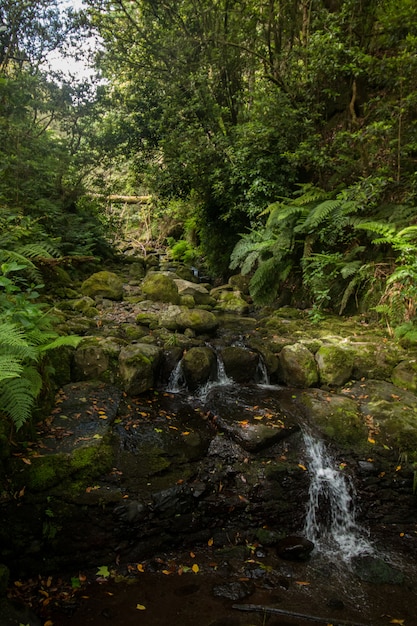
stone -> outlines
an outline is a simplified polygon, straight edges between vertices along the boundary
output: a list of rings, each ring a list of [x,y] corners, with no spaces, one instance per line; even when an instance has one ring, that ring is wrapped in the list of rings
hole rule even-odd
[[[253,593],[255,589],[254,585],[245,581],[235,581],[231,582],[218,585],[213,586],[213,595],[216,597],[224,598],[228,600],[233,601],[241,600],[249,596]]]
[[[279,557],[286,560],[301,561],[307,560],[314,548],[314,543],[304,537],[296,536],[288,536],[278,541],[276,545],[276,550]]]
[[[255,381],[259,362],[259,355],[255,352],[239,346],[230,346],[221,350],[221,355],[227,376],[231,378],[238,383],[247,383]]]
[[[216,371],[216,358],[214,353],[209,347],[193,347],[184,354],[182,361],[182,371],[188,387],[190,390],[194,390],[203,385],[209,380],[214,378]]]
[[[404,574],[388,563],[387,563],[380,558],[372,555],[366,555],[353,558],[353,570],[360,580],[374,584],[401,585],[404,581]]]
[[[222,290],[217,292],[215,296],[216,300],[216,310],[224,311],[228,312],[237,313],[241,315],[246,315],[249,311],[249,305],[247,301],[243,298],[241,292],[237,290]],[[213,296],[213,291],[211,293]]]
[[[359,452],[366,444],[368,435],[368,431],[365,422],[356,402],[350,398],[336,394],[330,394],[322,390],[314,389],[316,390],[305,390],[299,395],[306,412],[306,416],[308,420],[314,427],[319,429],[320,433],[327,439],[333,441],[340,449],[349,449],[354,446]]]
[[[81,341],[74,354],[73,361],[73,378],[77,381],[93,379],[102,380],[109,382],[115,382],[118,357],[121,349],[121,344],[110,337],[86,337]]]
[[[184,308],[184,306],[175,318],[178,330],[192,329],[197,334],[210,333],[214,332],[218,326],[218,321],[215,315],[209,311],[202,309],[194,308],[192,309]]]
[[[294,387],[305,388],[311,387],[317,384],[319,380],[317,366],[314,356],[304,345],[300,343],[284,346],[279,355],[279,359],[282,372],[282,378],[287,385]]]
[[[101,271],[93,274],[82,283],[81,288],[81,292],[84,296],[88,296],[92,298],[101,297],[117,301],[123,300],[123,283],[120,277],[115,273],[108,271]]]
[[[215,306],[216,301],[210,294],[206,287],[202,285],[186,280],[178,278],[178,279],[173,280],[177,286],[180,297],[191,296],[196,306],[202,305]]]
[[[353,367],[353,354],[346,348],[339,345],[322,345],[318,350],[315,355],[316,362],[319,370],[319,377],[321,384],[329,386],[342,386],[351,378]]]
[[[401,388],[406,389],[413,392],[417,392],[417,360],[413,359],[408,361],[401,361],[394,369],[392,373],[391,379],[394,385]]]
[[[175,275],[172,277],[161,272],[149,272],[146,276],[142,283],[142,291],[150,300],[154,301],[165,302],[173,304],[178,304],[180,301],[180,297],[178,292],[178,288],[175,282]]]
[[[156,373],[162,356],[162,350],[158,347],[151,344],[142,343],[138,343],[122,348],[119,355],[119,369],[125,392],[131,395],[138,395],[154,386],[156,377]]]

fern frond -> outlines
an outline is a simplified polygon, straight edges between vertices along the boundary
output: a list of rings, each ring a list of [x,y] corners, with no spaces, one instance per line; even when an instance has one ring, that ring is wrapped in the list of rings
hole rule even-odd
[[[30,381],[24,378],[17,378],[0,382],[0,411],[8,415],[12,420],[15,426],[18,431],[26,421],[30,418],[32,409],[34,405],[36,397],[35,390]]]
[[[369,222],[361,222],[356,224],[354,228],[370,231],[382,236],[378,239],[374,238],[373,243],[377,244],[384,243],[391,243],[395,235],[395,228],[385,223],[368,221]]]
[[[290,205],[284,205],[280,203],[275,203],[274,209],[271,211],[268,219],[266,225],[269,228],[273,228],[278,225],[280,226],[283,221],[289,220],[294,218],[298,218],[304,214],[308,211],[304,205],[298,206],[292,204]]]
[[[340,207],[340,200],[337,199],[333,200],[327,200],[315,206],[313,210],[309,214],[303,225],[300,225],[297,229],[296,227],[297,232],[311,232],[322,222],[327,219],[330,214],[334,212],[336,208]]]
[[[276,257],[272,257],[260,264],[251,279],[250,284],[250,292],[256,304],[266,304],[270,303],[276,298],[281,282],[287,278],[292,268],[292,264],[290,260],[282,261]]]
[[[341,268],[340,272],[341,276],[345,279],[357,273],[361,266],[362,266],[362,262],[359,260],[355,260],[347,263]]]
[[[5,355],[12,355],[21,360],[37,360],[38,353],[34,346],[30,345],[23,330],[17,327],[15,324],[5,322],[0,324],[0,352]]]
[[[0,381],[18,377],[23,371],[23,367],[20,361],[16,359],[13,355],[0,354]]]
[[[76,348],[80,342],[82,338],[78,336],[72,335],[67,336],[61,336],[57,337],[52,341],[44,345],[40,346],[39,350],[41,353],[61,347],[65,346],[72,347]]]
[[[37,398],[42,388],[43,384],[43,380],[41,375],[37,368],[33,366],[26,366],[22,373],[22,377],[30,383],[31,392],[34,398]]]
[[[59,257],[60,255],[59,251],[51,244],[46,242],[40,243],[32,243],[23,245],[16,248],[15,251],[22,255],[24,257],[28,259],[33,259],[39,257],[51,258],[54,257]]]

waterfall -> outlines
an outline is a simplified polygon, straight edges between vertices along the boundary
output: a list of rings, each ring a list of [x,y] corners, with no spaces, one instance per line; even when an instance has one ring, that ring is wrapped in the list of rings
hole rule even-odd
[[[200,388],[198,395],[200,399],[204,401],[211,390],[216,387],[220,386],[229,385],[234,383],[233,379],[227,376],[224,363],[219,352],[216,349],[216,360],[217,366],[216,379],[208,382]]]
[[[323,441],[315,439],[310,433],[304,433],[304,439],[308,461],[308,469],[310,476],[309,499],[305,524],[305,533],[308,539],[312,541],[320,551],[340,557],[348,563],[353,557],[374,553],[370,542],[364,537],[364,532],[357,523],[355,517],[355,490],[351,480],[330,456]]]
[[[265,361],[262,355],[260,354],[259,353],[258,369],[257,367],[258,383],[260,385],[269,385],[270,383],[269,376]]]
[[[175,368],[173,369],[171,373],[167,384],[166,391],[172,393],[178,393],[184,389],[185,389],[185,383],[182,370],[182,358],[177,364]]]

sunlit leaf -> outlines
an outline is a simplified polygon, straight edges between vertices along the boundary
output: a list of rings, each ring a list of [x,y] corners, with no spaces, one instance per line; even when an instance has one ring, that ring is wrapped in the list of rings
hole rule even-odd
[[[100,576],[105,578],[110,576],[110,572],[109,571],[108,566],[100,566],[97,571],[95,575]]]

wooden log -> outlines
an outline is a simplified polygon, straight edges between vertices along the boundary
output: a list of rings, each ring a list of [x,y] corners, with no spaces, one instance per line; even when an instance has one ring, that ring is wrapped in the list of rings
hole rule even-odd
[[[315,622],[335,626],[369,626],[362,623],[354,622],[350,620],[342,620],[324,617],[320,617],[277,608],[264,605],[250,604],[235,604],[231,607],[240,611],[253,612],[260,612],[266,614],[271,614],[278,615],[300,619],[303,619],[307,621]]]

